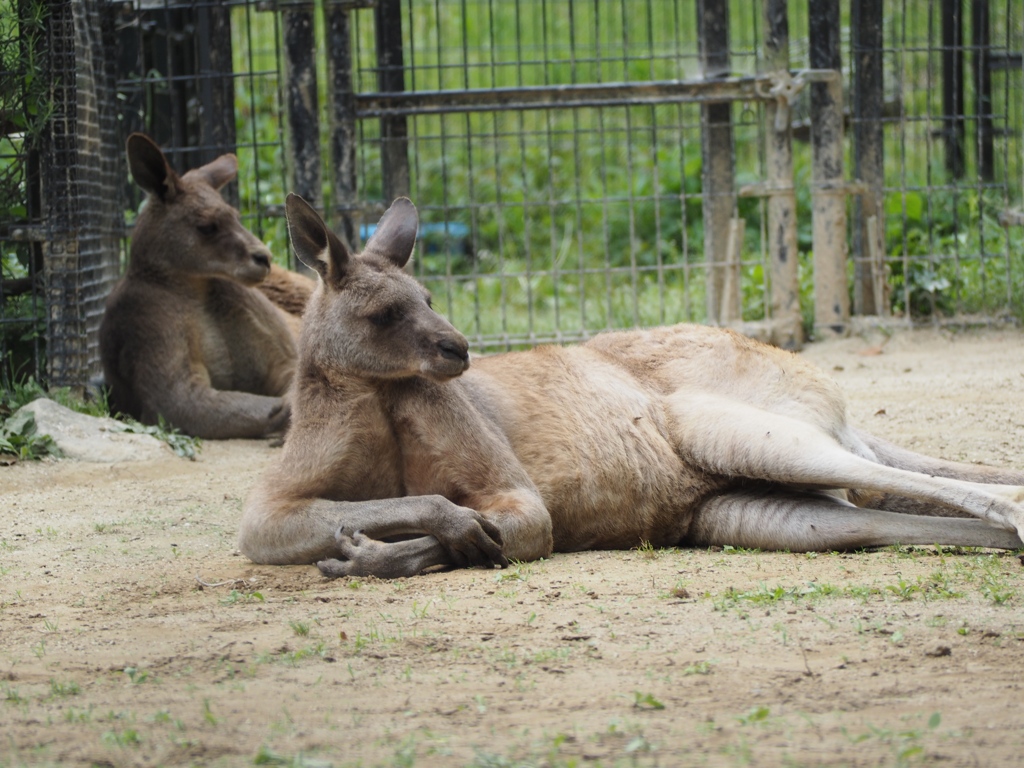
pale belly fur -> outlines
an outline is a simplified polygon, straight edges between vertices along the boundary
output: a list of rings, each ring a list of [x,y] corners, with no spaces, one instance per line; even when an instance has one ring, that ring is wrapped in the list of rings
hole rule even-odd
[[[485,359],[464,376],[495,405],[491,416],[499,421],[515,453],[540,492],[552,518],[555,549],[629,548],[647,541],[657,546],[671,546],[684,540],[698,502],[726,482],[686,463],[673,445],[662,396],[643,385],[626,370],[584,348],[552,348]]]

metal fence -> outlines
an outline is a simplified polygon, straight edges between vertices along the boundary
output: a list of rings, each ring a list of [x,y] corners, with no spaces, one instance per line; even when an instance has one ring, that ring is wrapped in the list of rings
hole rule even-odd
[[[105,297],[119,275],[119,248],[124,234],[123,207],[118,192],[121,184],[114,66],[109,54],[114,50],[113,29],[102,0],[45,3],[23,0],[0,6],[3,55],[0,97],[4,99],[3,134],[0,138],[0,316],[0,382],[7,385],[28,375],[58,385],[83,385],[98,372],[98,329]]]
[[[857,315],[889,323],[994,322],[1024,318],[1024,62],[1024,9],[1017,0],[811,0],[808,4],[771,0],[328,0],[49,2],[48,31],[75,6],[76,50],[90,50],[93,76],[115,72],[117,101],[89,100],[89,81],[77,59],[75,107],[95,102],[102,139],[76,135],[70,162],[22,143],[10,154],[40,159],[39,181],[68,176],[68,201],[84,194],[114,202],[119,229],[140,201],[126,177],[120,147],[129,130],[145,130],[164,146],[180,171],[232,150],[240,157],[240,180],[226,192],[282,260],[288,256],[281,201],[292,189],[324,209],[329,221],[358,248],[391,197],[408,193],[422,212],[421,240],[414,268],[444,310],[480,351],[581,339],[601,330],[684,321],[723,323],[795,348],[807,337],[846,332]],[[8,357],[42,312],[46,332],[35,346],[38,373],[60,383],[79,383],[95,369],[96,310],[121,255],[106,238],[102,268],[66,257],[66,228],[41,201],[0,231],[5,267],[0,282],[1,353]],[[101,153],[94,170],[65,174],[88,145]],[[109,221],[105,214],[79,218],[78,237]],[[112,192],[86,191],[81,182],[100,178]],[[59,334],[77,327],[73,357]]]

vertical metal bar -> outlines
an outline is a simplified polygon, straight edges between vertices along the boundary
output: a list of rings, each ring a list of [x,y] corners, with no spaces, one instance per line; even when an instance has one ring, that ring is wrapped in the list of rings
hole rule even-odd
[[[992,107],[992,83],[990,61],[990,13],[988,0],[972,0],[972,39],[977,151],[978,151],[978,178],[983,181],[992,181],[994,177],[994,153]]]
[[[405,91],[401,5],[400,0],[379,0],[374,9],[378,72],[378,89],[382,92]],[[397,196],[408,196],[410,189],[408,150],[408,126],[405,116],[381,117],[381,161],[385,202],[389,202]]]
[[[765,0],[762,6],[764,17],[764,64],[768,72],[776,73],[781,96],[774,101],[768,101],[765,105],[767,182],[770,192],[767,204],[769,251],[771,262],[770,304],[771,308],[771,341],[784,349],[798,349],[802,344],[802,322],[799,297],[797,232],[796,228],[796,199],[793,181],[792,135],[789,104],[783,87],[789,76],[788,8],[786,0]]]
[[[952,178],[962,178],[964,171],[964,104],[962,0],[942,0],[943,91],[944,133],[946,144],[946,167]]]
[[[814,332],[817,339],[829,334],[841,335],[846,333],[849,320],[849,298],[846,274],[847,249],[846,240],[846,203],[843,162],[843,104],[840,45],[840,15],[839,0],[811,0],[809,8],[810,34],[810,66],[815,69],[830,69],[836,73],[835,78],[827,82],[815,82],[810,85],[810,107],[812,158],[812,225],[814,268]]]
[[[853,92],[854,136],[854,175],[867,189],[854,202],[853,250],[854,258],[853,312],[858,315],[883,315],[888,313],[888,303],[876,304],[871,255],[884,252],[883,242],[872,243],[866,227],[872,217],[880,218],[883,206],[884,166],[883,107],[883,0],[861,0],[852,4],[851,17],[854,77]],[[881,238],[883,227],[875,228]]]
[[[197,18],[197,44],[199,101],[203,114],[199,122],[199,163],[208,163],[223,153],[236,151],[236,139],[233,80],[231,76],[232,70],[232,54],[230,9],[222,5],[201,5],[196,8]],[[236,179],[223,190],[224,197],[237,208],[239,201],[238,184]]]
[[[322,200],[322,184],[317,77],[314,54],[316,49],[313,12],[302,7],[294,7],[283,12],[284,43],[286,64],[288,127],[287,131],[291,190],[302,197],[315,207],[320,207]],[[295,265],[298,270],[309,274],[308,267],[299,262]]]
[[[143,43],[141,11],[126,4],[115,8],[111,12],[117,14],[117,75],[119,82],[119,98],[122,103],[119,110],[122,135],[128,135],[134,131],[145,131],[144,116],[146,104],[144,87],[141,82],[145,69],[143,54]]]
[[[330,163],[332,198],[331,202],[333,218],[338,231],[352,247],[357,247],[352,211],[356,208],[357,179],[356,172],[356,115],[353,82],[350,11],[338,5],[332,4],[326,9],[329,118],[330,122]]]
[[[702,176],[706,298],[706,315],[709,323],[722,318],[723,294],[725,287],[727,249],[730,222],[736,208],[733,135],[730,102],[707,103],[701,106]],[[700,60],[703,75],[707,80],[730,75],[729,32],[729,0],[699,0],[696,5]]]
[[[194,95],[192,37],[186,32],[191,16],[189,9],[172,9],[169,3],[165,0],[162,15],[156,14],[164,23],[154,37],[153,67],[162,69],[162,83],[151,83],[149,96],[153,105],[148,116],[147,133],[160,144],[170,148],[168,152],[173,167],[179,172],[187,171],[196,165],[192,153],[181,150],[191,145],[196,133],[190,127],[189,100]]]
[[[122,102],[120,113],[122,122],[120,129],[123,137],[134,131],[146,132],[159,144],[168,148],[184,147],[182,139],[185,134],[178,126],[182,113],[178,102],[187,103],[187,93],[182,100],[184,88],[179,53],[186,36],[178,30],[180,14],[166,6],[145,9],[127,4],[116,6],[112,3],[111,13],[117,13],[117,73]],[[188,169],[172,150],[171,161],[180,172]],[[128,200],[134,194],[135,184],[127,180]]]
[[[322,194],[321,158],[319,143],[319,118],[317,77],[315,59],[315,41],[313,12],[297,7],[283,12],[287,84],[288,142],[292,163],[292,190],[316,207],[320,205]]]

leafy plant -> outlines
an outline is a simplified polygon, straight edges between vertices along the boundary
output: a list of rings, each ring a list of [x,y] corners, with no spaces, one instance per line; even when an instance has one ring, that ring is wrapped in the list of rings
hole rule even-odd
[[[61,457],[61,452],[50,436],[38,433],[35,421],[34,414],[28,411],[20,411],[4,420],[0,428],[0,454],[12,455],[21,460],[37,460],[47,456]]]
[[[258,601],[263,602],[265,598],[259,591],[246,592],[240,591],[236,589],[232,589],[228,595],[221,599],[221,604],[228,605],[236,604],[242,602]]]
[[[146,671],[133,666],[124,667],[124,672],[129,678],[132,684],[136,684],[136,685],[144,683],[149,677],[149,673]]]
[[[705,661],[699,661],[684,667],[682,672],[683,676],[698,675],[707,675],[711,673],[713,669],[713,662]]]
[[[643,693],[635,690],[633,706],[638,709],[659,710],[665,709],[665,704],[660,701],[652,693]]]
[[[167,444],[177,456],[194,460],[203,443],[200,438],[195,437],[184,434],[177,429],[168,425],[161,415],[157,425],[145,425],[126,416],[120,416],[125,432],[150,435],[159,439]]]
[[[737,721],[744,726],[762,722],[768,719],[771,710],[767,707],[762,705],[753,708],[746,714],[737,717]]]
[[[39,434],[33,413],[19,410],[25,405],[38,399],[50,396],[63,406],[92,415],[97,415],[106,411],[106,403],[87,402],[73,395],[69,388],[55,388],[49,394],[38,381],[31,377],[19,381],[7,382],[0,377],[0,429],[0,454],[12,455],[21,460],[39,459],[45,456],[61,457],[61,452],[50,435]]]
[[[61,682],[55,679],[50,679],[51,692],[54,697],[61,697],[74,696],[80,694],[81,690],[79,685],[76,681]]]

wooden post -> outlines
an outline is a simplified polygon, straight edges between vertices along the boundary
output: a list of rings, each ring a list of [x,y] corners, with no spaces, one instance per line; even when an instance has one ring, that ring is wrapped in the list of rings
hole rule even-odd
[[[708,322],[736,320],[723,311],[730,222],[736,209],[733,133],[731,119],[731,101],[701,104],[702,184],[704,232],[706,308]],[[700,56],[704,78],[709,80],[730,75],[729,44],[729,0],[699,0],[697,4]]]
[[[883,111],[883,0],[861,0],[853,3],[851,20],[854,75],[853,94],[854,134],[854,175],[866,190],[854,200],[854,225],[852,234],[854,257],[853,311],[856,315],[888,315],[888,303],[883,293],[882,302],[876,302],[875,254],[884,254],[884,227],[876,227],[869,233],[866,223],[873,218],[879,220],[883,215],[884,160]]]
[[[768,244],[771,261],[770,305],[771,309],[771,342],[785,349],[799,349],[802,345],[802,322],[799,299],[798,254],[796,227],[796,199],[793,182],[792,135],[789,104],[784,82],[789,78],[788,17],[786,0],[765,0],[762,6],[764,18],[764,60],[767,71],[776,74],[779,97],[765,105],[767,186],[770,192],[767,203],[768,215]]]
[[[726,326],[742,318],[742,298],[741,273],[742,251],[746,221],[741,217],[736,217],[730,220],[729,234],[727,245],[727,255],[721,305],[721,314],[718,320],[720,325]]]
[[[809,9],[810,21],[810,64],[813,69],[827,69],[835,71],[835,78],[825,82],[814,82],[810,84],[812,163],[812,227],[814,264],[815,338],[846,334],[849,321],[849,297],[846,272],[847,253],[846,236],[846,196],[843,163],[843,103],[840,49],[840,17],[839,0],[811,0]]]

